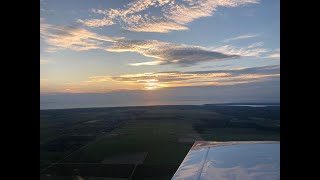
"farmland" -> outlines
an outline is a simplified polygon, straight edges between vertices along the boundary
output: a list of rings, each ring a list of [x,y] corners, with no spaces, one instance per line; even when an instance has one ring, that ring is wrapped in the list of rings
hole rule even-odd
[[[204,140],[217,141],[250,140],[280,140],[280,106],[255,107],[239,106],[196,105],[164,106],[101,108],[48,110],[41,110],[40,115],[40,179],[99,179],[115,178],[120,179],[170,179],[173,175],[194,142]]]

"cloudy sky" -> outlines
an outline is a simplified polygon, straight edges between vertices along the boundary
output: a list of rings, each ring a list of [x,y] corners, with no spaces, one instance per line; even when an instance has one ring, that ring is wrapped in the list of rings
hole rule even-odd
[[[257,84],[274,82],[270,87],[279,88],[280,68],[280,0],[116,0],[107,0],[103,1],[95,0],[40,0],[40,56],[41,74],[40,81],[41,95],[68,94],[108,93],[120,91],[150,91],[159,92],[174,88],[182,90],[192,87],[224,88],[245,86],[249,89]]]

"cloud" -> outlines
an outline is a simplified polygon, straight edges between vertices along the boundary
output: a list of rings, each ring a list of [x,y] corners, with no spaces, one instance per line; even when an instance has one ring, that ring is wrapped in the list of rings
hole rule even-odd
[[[163,62],[161,61],[151,61],[147,62],[137,63],[132,63],[129,65],[133,66],[137,66],[152,65],[159,65]]]
[[[232,54],[240,56],[245,56],[258,57],[262,57],[262,53],[263,54],[271,51],[262,47],[263,43],[261,42],[258,43],[255,43],[247,46],[245,47],[238,47],[231,45],[224,45],[210,48],[211,50],[216,51],[227,54]]]
[[[247,4],[258,3],[257,0],[190,0],[183,1],[167,0],[135,0],[134,2],[130,3],[119,9],[93,9],[92,12],[103,16],[102,18],[79,20],[78,21],[87,26],[94,27],[109,26],[115,24],[120,24],[123,29],[141,32],[153,32],[166,33],[178,30],[188,30],[187,24],[200,18],[212,16],[218,7],[236,7]],[[159,9],[159,11],[152,11],[153,7]]]
[[[154,40],[120,40],[111,47],[106,48],[107,51],[116,52],[136,52],[148,57],[156,58],[158,60],[150,61],[151,62],[136,63],[130,64],[134,66],[147,65],[157,65],[176,64],[182,66],[187,66],[197,64],[201,62],[210,61],[215,61],[239,58],[239,55],[229,54],[225,54],[220,52],[209,50],[199,46],[193,46],[181,44],[176,44]]]
[[[40,82],[48,82],[49,80],[50,79],[42,78],[41,77]]]
[[[116,38],[105,36],[99,35],[82,28],[74,26],[53,25],[46,23],[44,19],[40,17],[40,39],[43,39],[50,47],[47,51],[54,51],[62,49],[70,49],[75,51],[79,51],[95,49],[101,49],[101,45],[106,42],[114,42],[122,38]]]
[[[100,49],[112,52],[134,52],[139,53],[145,56],[154,58],[156,59],[148,62],[135,63],[129,64],[133,66],[152,65],[161,65],[174,64],[182,66],[188,66],[207,61],[215,61],[239,58],[239,55],[230,54],[226,54],[219,52],[205,49],[204,47],[180,44],[176,44],[154,40],[127,40],[123,38],[117,38],[100,35],[79,27],[73,26],[68,26],[54,25],[46,23],[44,19],[40,17],[40,39],[44,40],[50,47],[45,50],[48,52],[54,52],[58,50],[68,49],[76,51],[83,51],[87,50]],[[107,47],[105,43],[109,43],[113,45]]]
[[[42,59],[40,59],[40,64],[47,64],[49,61]]]
[[[110,86],[106,86],[105,84],[98,83],[92,84],[94,83],[84,82],[76,82],[64,81],[60,81],[45,79],[40,79],[40,93],[44,94],[53,93],[87,93],[91,92],[98,93],[103,93],[110,92],[114,90],[118,90],[117,86],[113,86],[112,89]],[[127,87],[131,88],[130,86]]]
[[[280,76],[280,66],[262,66],[264,67],[241,68],[242,69],[224,70],[203,71],[183,72],[178,71],[168,72],[157,72],[147,73],[133,74],[129,74],[118,76],[95,76],[89,77],[88,83],[99,83],[108,82],[112,81],[116,83],[131,84],[137,84],[146,89],[156,89],[164,87],[170,87],[193,86],[201,86],[210,85],[214,86],[231,85],[247,83],[260,81],[264,81],[269,79],[276,78]]]
[[[260,34],[244,34],[246,35],[242,35],[231,38],[225,40],[224,42],[228,42],[233,41],[247,39],[254,38],[260,36]]]
[[[173,22],[167,21],[161,20],[163,21],[155,20],[151,21],[149,20],[148,22],[144,22],[142,23],[138,26],[130,27],[126,27],[125,29],[130,31],[141,32],[151,32],[166,33],[170,32],[174,30],[176,31],[181,30],[188,30],[188,28],[179,24]]]
[[[276,50],[275,48],[273,52],[275,52],[269,55],[265,57],[268,58],[280,59],[280,48],[277,48]]]
[[[222,65],[208,66],[203,66],[199,68],[205,69],[214,68],[218,68],[232,66],[229,64],[224,64],[226,65]]]
[[[274,53],[276,54],[272,54],[268,56],[266,57],[268,58],[275,58],[279,59],[280,57],[280,53]]]
[[[54,52],[58,50],[68,49],[76,51],[81,51],[97,49],[101,49],[110,52],[135,52],[144,55],[144,56],[154,58],[154,60],[145,62],[129,64],[133,66],[152,65],[160,65],[175,64],[181,66],[188,66],[197,64],[202,62],[211,61],[229,60],[230,59],[239,58],[240,55],[211,50],[200,46],[196,46],[181,44],[176,44],[154,40],[128,40],[123,38],[103,36],[79,27],[71,26],[64,26],[47,24],[42,17],[40,20],[40,39],[44,40],[50,47],[45,50],[48,52]],[[105,43],[111,43],[107,46]]]
[[[90,27],[94,27],[109,26],[115,24],[111,19],[103,18],[104,19],[99,19],[83,20],[79,20],[77,21],[85,25]]]
[[[40,64],[42,65],[52,63],[56,63],[52,60],[51,60],[40,58]]]
[[[54,52],[58,50],[68,49],[76,51],[81,51],[99,49],[111,52],[135,52],[155,59],[151,61],[129,64],[132,66],[155,65],[164,65],[173,64],[181,66],[189,66],[198,64],[202,62],[228,60],[238,58],[241,56],[252,56],[259,57],[264,53],[269,52],[269,50],[261,47],[264,43],[255,43],[245,47],[237,47],[230,45],[226,45],[210,48],[181,44],[176,44],[154,40],[128,40],[121,37],[109,37],[100,35],[79,27],[73,26],[68,26],[54,25],[46,23],[44,19],[40,17],[40,39],[44,40],[50,47],[45,50],[48,52]],[[106,43],[109,43],[107,47]]]

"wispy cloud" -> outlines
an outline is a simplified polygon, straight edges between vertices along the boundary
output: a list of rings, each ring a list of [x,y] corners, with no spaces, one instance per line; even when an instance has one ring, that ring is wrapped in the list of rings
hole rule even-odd
[[[94,27],[109,26],[115,24],[112,20],[107,18],[102,18],[104,19],[99,19],[83,20],[79,20],[77,21],[85,25],[90,27]]]
[[[154,40],[127,40],[123,38],[117,38],[100,35],[79,27],[54,25],[45,23],[44,19],[40,19],[40,36],[49,46],[46,52],[54,52],[58,50],[68,49],[76,51],[82,51],[96,49],[100,49],[111,52],[134,52],[156,59],[151,61],[129,64],[133,66],[152,65],[160,65],[175,64],[181,66],[188,66],[197,64],[202,62],[211,61],[227,60],[230,59],[239,58],[238,54],[227,53],[210,50],[200,46],[196,46],[181,44],[176,44]],[[106,43],[110,43],[107,46]]]
[[[148,57],[156,58],[156,60],[147,62],[130,64],[134,66],[145,65],[157,65],[176,64],[182,66],[187,66],[197,64],[202,62],[211,61],[227,60],[228,59],[239,58],[239,56],[231,53],[225,55],[223,52],[208,50],[202,47],[198,46],[193,46],[181,44],[176,44],[154,40],[120,40],[112,46],[107,48],[106,51],[119,52],[136,52]]]
[[[47,64],[49,62],[47,60],[41,59],[40,60],[40,64]]]
[[[223,41],[225,42],[229,42],[239,40],[241,40],[253,38],[260,36],[260,34],[244,34],[246,35],[242,35],[226,39],[226,40]]]
[[[269,58],[274,58],[279,59],[280,57],[280,53],[276,53],[272,54],[266,57]]]
[[[122,38],[116,38],[105,36],[99,35],[82,28],[74,26],[53,25],[46,23],[44,19],[40,17],[40,36],[47,44],[51,46],[50,51],[54,51],[62,49],[69,49],[77,51],[89,50],[94,49],[101,49],[101,45],[106,42],[114,42]]]
[[[104,16],[101,18],[77,20],[87,26],[94,27],[109,26],[115,24],[119,24],[126,30],[142,32],[153,32],[166,33],[178,30],[188,30],[187,24],[200,18],[212,16],[218,7],[235,7],[246,4],[258,3],[257,0],[190,0],[183,1],[166,0],[135,0],[134,2],[130,3],[123,7],[118,9],[93,9],[93,13]],[[161,11],[157,13],[150,10],[156,6]]]
[[[250,45],[243,47],[239,47],[231,45],[224,45],[210,48],[211,50],[216,51],[227,54],[232,54],[242,56],[261,57],[262,57],[262,54],[269,52],[270,52],[270,50],[262,47],[263,45],[262,41],[257,43],[254,43]]]
[[[143,88],[148,89],[166,87],[196,86],[213,85],[213,86],[230,85],[261,81],[280,76],[280,66],[265,66],[263,67],[257,67],[227,70],[202,71],[184,72],[177,71],[169,72],[158,72],[134,74],[129,74],[118,76],[93,76],[88,78],[90,79],[86,82],[95,83],[109,82],[112,81],[117,83],[134,84],[140,84]]]
[[[263,57],[264,58],[279,59],[280,59],[280,48],[275,48],[277,49],[274,49],[268,53],[268,54]]]
[[[59,82],[54,80],[44,79],[40,79],[40,87],[41,93],[45,94],[50,93],[99,93],[104,93],[119,90],[116,86],[112,88],[104,84],[84,82]],[[135,87],[132,87],[128,86],[128,87],[133,88]]]
[[[155,65],[161,65],[162,61],[154,60],[156,61],[152,61],[137,63],[132,63],[128,65],[135,66],[148,66],[152,65],[150,66]]]
[[[225,45],[209,48],[205,47],[181,44],[176,44],[155,40],[128,40],[121,37],[111,37],[100,35],[77,26],[68,26],[54,25],[46,23],[44,19],[40,17],[40,38],[46,42],[50,47],[45,50],[48,52],[54,52],[58,50],[68,49],[76,51],[81,51],[99,49],[111,52],[135,52],[143,55],[147,57],[154,58],[149,61],[129,64],[132,66],[155,65],[169,65],[169,64],[181,66],[187,66],[196,65],[203,62],[228,60],[238,58],[242,56],[248,56],[261,57],[262,54],[270,52],[270,50],[263,48],[263,43],[261,42],[252,44],[245,47],[238,47],[231,45]],[[238,39],[245,38],[240,36],[232,39]],[[276,54],[275,54],[269,58],[276,58]],[[47,62],[41,61],[42,65]]]
[[[231,66],[230,64],[224,64],[226,65],[221,65],[209,66],[205,66],[199,67],[203,69],[215,68],[219,68]]]

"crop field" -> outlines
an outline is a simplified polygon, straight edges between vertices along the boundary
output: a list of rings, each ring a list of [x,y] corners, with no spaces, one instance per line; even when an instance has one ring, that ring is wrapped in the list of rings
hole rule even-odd
[[[214,141],[257,140],[280,140],[280,106],[254,107],[219,106],[213,105],[191,106],[183,106],[165,106],[98,108],[51,110],[41,110],[40,115],[40,179],[46,180],[53,179],[148,179],[171,179],[176,170],[195,141],[207,140]]]

